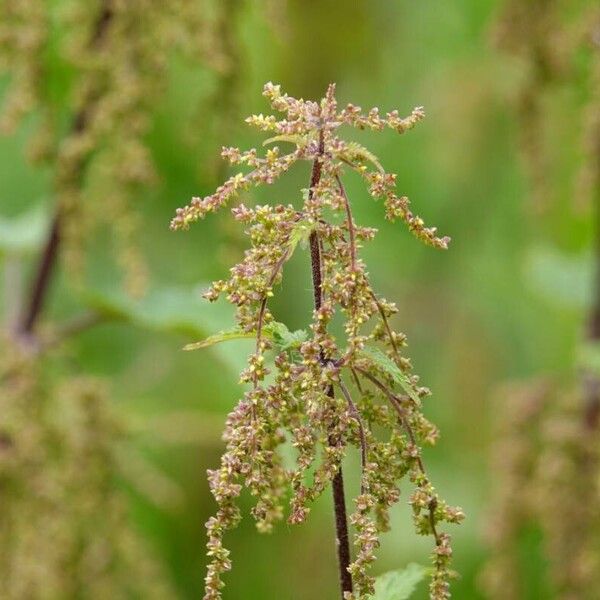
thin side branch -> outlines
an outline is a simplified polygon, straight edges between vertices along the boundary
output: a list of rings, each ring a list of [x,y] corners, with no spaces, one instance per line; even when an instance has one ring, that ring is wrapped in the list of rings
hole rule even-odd
[[[366,371],[357,367],[356,370],[384,393],[398,414],[398,419],[402,426],[405,430],[413,446],[416,446],[416,437],[412,428],[407,418],[406,412],[401,406],[400,401],[394,393],[378,379]],[[437,503],[434,498],[429,505],[429,516],[430,526],[437,545],[441,545],[441,540],[435,524],[434,513],[437,507]],[[416,460],[419,470],[426,478],[427,476],[424,463],[420,455],[418,455]]]
[[[256,350],[257,354],[261,350],[262,334],[264,323],[264,315],[266,310],[266,306],[268,298],[266,293],[261,302],[257,324]],[[274,283],[276,278],[284,264],[289,257],[289,249],[287,249],[278,261],[273,269],[273,270],[269,279],[267,287],[270,288]]]
[[[337,181],[340,193],[344,201],[347,219],[347,225],[349,236],[349,241],[351,256],[351,268],[354,273],[356,270],[356,259],[357,255],[355,235],[355,228],[350,203],[343,184],[339,175],[336,175],[336,181]]]
[[[373,291],[371,294],[374,301],[375,302],[379,312],[391,345],[395,354],[396,358],[399,358],[397,345],[391,329],[389,323],[388,319],[382,306],[379,300]]]
[[[368,445],[365,432],[365,428],[359,411],[352,399],[349,391],[343,382],[341,380],[337,382],[340,389],[348,404],[349,408],[351,414],[358,424],[361,447],[361,463],[363,476],[361,479],[361,494],[365,493],[364,481],[363,481],[366,469],[368,457]]]

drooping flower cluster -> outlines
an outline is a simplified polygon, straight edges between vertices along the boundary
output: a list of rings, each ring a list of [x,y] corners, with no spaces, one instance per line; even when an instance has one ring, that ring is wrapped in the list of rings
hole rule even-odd
[[[136,192],[156,179],[153,162],[146,138],[156,111],[156,100],[167,87],[170,63],[176,51],[222,74],[235,72],[236,64],[233,59],[235,32],[228,30],[229,22],[222,14],[221,3],[174,0],[151,2],[144,0],[93,0],[85,3],[69,1],[56,4],[25,0],[5,0],[0,5],[0,70],[8,72],[8,87],[1,104],[0,132],[11,132],[26,115],[34,115],[35,131],[29,143],[30,158],[52,164],[54,171],[55,210],[60,216],[61,240],[72,271],[82,273],[85,247],[98,226],[110,225],[114,248],[114,256],[124,276],[125,285],[134,293],[140,293],[145,287],[146,267],[136,240],[140,217],[132,205]],[[234,106],[230,97],[237,93],[224,78],[218,92],[223,106]]]
[[[585,0],[577,3],[561,2],[557,0],[533,0],[526,2],[507,0],[495,27],[495,38],[499,46],[521,59],[524,71],[515,101],[519,119],[519,139],[525,166],[530,182],[534,207],[538,210],[547,207],[557,187],[551,175],[557,170],[555,162],[562,157],[554,151],[553,136],[560,133],[561,119],[552,114],[550,98],[556,91],[574,83],[578,86],[584,84],[589,90],[588,102],[581,128],[585,160],[577,182],[575,198],[581,206],[589,205],[597,190],[599,152],[597,138],[599,106],[598,91],[600,10],[595,0]],[[592,54],[591,66],[583,78],[580,66],[582,51]],[[572,129],[580,125],[574,121]]]
[[[498,455],[494,467],[498,482],[490,522],[490,543],[492,554],[483,579],[486,595],[493,599],[521,598],[527,582],[518,550],[524,533],[534,527],[542,529],[544,558],[549,566],[546,583],[556,597],[565,600],[594,598],[600,585],[600,530],[598,526],[600,511],[599,477],[600,471],[600,448],[598,441],[600,406],[600,376],[595,359],[585,360],[579,365],[577,390],[562,390],[553,382],[525,386],[518,391],[506,393],[496,414],[504,424],[494,453]],[[587,1],[571,4],[548,0],[526,3],[509,0],[501,25],[501,41],[524,58],[529,71],[522,89],[522,101],[519,107],[525,154],[530,168],[534,194],[546,203],[549,188],[555,186],[548,160],[547,128],[574,114],[564,111],[557,117],[550,114],[544,97],[551,90],[550,83],[587,89],[586,106],[576,108],[583,114],[584,154],[580,162],[579,195],[597,214],[600,209],[600,15],[597,2]],[[590,308],[582,356],[596,356],[600,332],[599,299],[595,297]],[[584,70],[575,67],[583,53],[588,54]],[[595,264],[596,277],[600,272]]]
[[[96,599],[135,597],[163,600],[176,596],[161,568],[129,521],[127,514],[127,500],[117,482],[119,471],[116,449],[123,436],[121,423],[111,412],[103,383],[90,378],[68,377],[59,382],[56,375],[56,365],[32,359],[31,353],[21,353],[1,338],[3,351],[0,355],[0,408],[2,415],[0,426],[0,539],[0,595],[3,599],[44,598],[51,600],[80,597]]]
[[[492,552],[481,577],[481,583],[487,599],[494,600],[520,600],[525,594],[524,570],[518,547],[524,531],[538,520],[539,485],[537,480],[539,456],[543,446],[541,424],[549,407],[554,401],[553,387],[549,381],[540,380],[526,383],[503,386],[496,396],[493,408],[495,425],[493,435],[495,441],[490,469],[494,473],[492,502],[489,507],[487,536]]]
[[[534,528],[540,528],[543,535],[541,548],[548,567],[547,587],[560,599],[594,599],[600,584],[600,478],[600,446],[596,428],[585,423],[584,404],[581,393],[559,391],[554,381],[542,380],[507,387],[499,394],[494,413],[498,423],[492,468],[495,475],[494,494],[489,513],[488,531],[491,555],[482,576],[482,587],[486,597],[492,600],[517,600],[523,597],[527,588],[529,575],[520,550],[524,536]]]
[[[223,157],[248,169],[232,176],[212,194],[178,209],[170,227],[185,230],[191,223],[219,209],[254,186],[273,183],[297,161],[311,161],[312,173],[309,189],[303,190],[301,206],[234,206],[232,214],[245,225],[251,244],[242,261],[232,268],[229,279],[215,282],[205,295],[213,302],[223,295],[237,308],[238,333],[256,335],[255,349],[241,378],[250,388],[228,417],[224,437],[227,445],[219,468],[209,472],[210,486],[219,508],[207,524],[209,565],[204,600],[221,598],[222,574],[231,568],[229,553],[223,546],[223,532],[237,525],[241,516],[235,502],[245,485],[256,499],[253,515],[260,531],[269,531],[282,516],[287,487],[292,489],[288,522],[301,524],[307,516],[312,502],[333,482],[340,471],[342,459],[352,445],[359,450],[362,464],[361,488],[350,520],[355,529],[355,557],[349,568],[355,592],[346,591],[346,598],[365,598],[373,593],[373,578],[367,570],[374,560],[381,532],[389,529],[388,510],[399,500],[401,479],[408,476],[415,489],[410,497],[417,533],[435,537],[434,569],[429,596],[435,600],[449,598],[450,537],[439,529],[440,522],[459,523],[464,516],[460,509],[450,507],[438,496],[425,471],[420,446],[435,443],[439,432],[422,414],[422,402],[430,393],[411,372],[411,361],[402,354],[405,336],[392,330],[390,319],[397,311],[396,305],[377,296],[370,284],[366,267],[359,253],[364,242],[372,240],[377,230],[356,225],[342,179],[346,170],[355,170],[364,180],[372,197],[383,198],[387,219],[401,219],[418,239],[436,248],[446,248],[450,238],[440,237],[410,210],[409,200],[395,193],[395,175],[385,172],[376,157],[360,144],[344,141],[338,134],[343,125],[379,131],[386,126],[403,134],[425,116],[421,107],[404,119],[395,111],[382,116],[376,108],[366,113],[352,104],[339,111],[332,84],[321,102],[299,100],[282,93],[279,86],[267,83],[263,94],[284,117],[253,115],[246,122],[273,135],[266,143],[294,145],[293,151],[284,154],[276,144],[261,157],[255,149],[223,148]],[[291,332],[275,319],[268,306],[285,264],[296,249],[307,242],[310,248],[315,305],[310,331]],[[280,450],[284,443],[291,443],[297,452],[295,469],[285,469]],[[344,316],[344,339],[335,338],[329,326],[336,313]]]

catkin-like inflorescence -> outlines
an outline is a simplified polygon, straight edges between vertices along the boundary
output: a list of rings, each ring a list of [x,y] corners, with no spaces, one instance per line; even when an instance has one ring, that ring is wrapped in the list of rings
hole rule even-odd
[[[557,155],[552,152],[554,135],[559,131],[560,120],[551,113],[551,97],[560,89],[576,83],[581,84],[581,50],[592,55],[589,68],[585,74],[585,85],[589,89],[588,102],[582,127],[584,161],[574,196],[580,207],[591,205],[597,191],[599,146],[597,140],[599,104],[598,93],[600,42],[600,11],[595,0],[586,0],[576,3],[557,0],[531,0],[525,3],[518,0],[507,0],[494,29],[495,40],[500,47],[519,58],[523,71],[515,101],[518,117],[520,147],[530,184],[534,208],[539,211],[547,208],[558,186],[553,182],[552,173],[559,170],[556,166]]]
[[[489,511],[487,527],[487,541],[492,551],[481,577],[481,585],[486,597],[492,600],[519,600],[525,593],[522,566],[518,546],[523,534],[538,519],[539,486],[537,482],[539,455],[544,445],[541,425],[549,408],[555,400],[552,382],[543,380],[517,384],[505,385],[496,395],[494,405],[495,424],[494,435],[495,442],[490,468],[494,475],[493,495]]]
[[[32,115],[35,127],[29,143],[29,153],[32,159],[54,165],[54,203],[60,219],[62,246],[71,271],[82,276],[86,246],[99,226],[109,226],[114,244],[114,255],[128,290],[139,295],[145,287],[147,267],[137,244],[140,217],[134,202],[139,191],[157,179],[147,138],[157,107],[156,100],[165,91],[169,78],[169,67],[176,52],[219,72],[232,69],[230,53],[218,36],[235,34],[222,26],[215,15],[217,3],[212,0],[193,2],[178,0],[155,2],[144,0],[92,0],[84,3],[67,0],[58,7],[46,2],[7,0],[0,3],[0,72],[7,71],[9,78],[0,113],[0,132],[11,132],[25,116]],[[219,90],[224,97],[237,91],[224,88],[225,81]]]
[[[136,597],[163,600],[176,596],[158,562],[154,560],[137,532],[132,527],[127,516],[127,500],[117,482],[120,472],[117,455],[118,445],[124,441],[124,427],[110,409],[104,383],[91,378],[67,377],[58,382],[56,365],[13,350],[0,355],[0,409],[3,415],[0,427],[0,535],[2,542],[0,553],[0,595],[3,599],[42,598],[50,600],[79,597],[94,599]]]
[[[481,577],[482,588],[489,600],[517,600],[523,597],[527,588],[527,570],[520,559],[520,546],[526,533],[534,528],[542,528],[544,556],[548,564],[548,584],[557,598],[591,600],[597,595],[600,569],[600,498],[598,476],[600,461],[600,447],[596,429],[585,426],[581,393],[564,392],[557,389],[555,382],[543,380],[508,386],[498,396],[496,415],[499,424],[492,466],[496,479],[488,523],[488,538],[491,554]]]
[[[320,102],[297,99],[284,94],[278,85],[266,84],[263,90],[273,109],[284,114],[281,118],[262,114],[249,117],[247,123],[272,135],[269,148],[262,156],[254,149],[223,148],[222,154],[231,164],[245,167],[211,194],[177,210],[170,227],[185,230],[192,223],[238,199],[248,188],[273,183],[300,160],[313,163],[310,187],[302,192],[301,205],[251,206],[238,202],[232,209],[233,217],[244,225],[251,244],[242,261],[231,269],[229,278],[215,282],[204,296],[212,302],[223,296],[235,306],[239,330],[256,335],[256,346],[241,377],[249,391],[229,415],[224,436],[227,445],[219,468],[209,472],[210,486],[219,508],[207,524],[209,563],[204,600],[221,599],[221,575],[231,568],[230,557],[222,542],[224,532],[240,521],[236,500],[245,486],[257,498],[253,514],[261,531],[269,531],[283,516],[283,502],[291,488],[289,523],[304,522],[313,503],[333,481],[348,450],[353,446],[360,452],[362,467],[361,485],[350,520],[354,528],[355,558],[349,567],[355,591],[346,598],[365,598],[373,593],[373,578],[369,570],[376,557],[380,533],[389,529],[389,510],[400,498],[399,482],[407,476],[415,488],[410,498],[417,533],[434,536],[433,573],[429,596],[434,600],[449,598],[451,538],[438,527],[441,522],[458,523],[464,518],[461,509],[449,507],[436,493],[425,471],[421,453],[422,446],[435,443],[439,433],[422,413],[422,403],[430,391],[421,385],[403,351],[406,336],[392,329],[390,319],[398,309],[373,291],[360,251],[365,242],[372,240],[377,230],[356,225],[342,178],[348,169],[357,172],[367,184],[368,193],[375,199],[383,198],[386,218],[402,220],[419,240],[436,248],[447,248],[449,241],[412,212],[407,198],[396,193],[396,176],[385,171],[375,156],[359,143],[345,141],[339,134],[343,125],[379,131],[387,127],[402,134],[424,118],[422,107],[402,119],[396,110],[383,116],[376,107],[365,113],[353,104],[339,110],[333,84]],[[284,265],[298,247],[310,241],[316,304],[308,331],[290,333],[272,314],[267,304],[281,278]],[[287,442],[296,449],[296,468],[286,470],[279,450]],[[344,324],[342,340],[331,333],[329,325],[336,314],[341,314]],[[285,154],[279,147],[290,143],[293,149]]]

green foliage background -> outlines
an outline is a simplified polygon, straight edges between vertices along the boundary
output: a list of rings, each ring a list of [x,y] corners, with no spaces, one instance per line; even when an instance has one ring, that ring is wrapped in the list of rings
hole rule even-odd
[[[180,486],[184,494],[173,510],[161,510],[132,488],[130,495],[133,518],[169,566],[181,598],[198,598],[204,575],[204,523],[214,508],[204,472],[219,461],[221,423],[240,393],[236,373],[246,342],[232,342],[212,351],[184,353],[181,346],[222,328],[227,316],[198,301],[178,308],[178,296],[163,289],[189,289],[223,275],[244,246],[226,211],[196,225],[187,233],[171,233],[167,226],[175,208],[215,187],[214,166],[220,145],[257,145],[259,137],[242,126],[244,115],[267,110],[260,93],[264,81],[273,80],[294,96],[320,97],[329,81],[337,81],[339,101],[409,112],[415,105],[425,105],[427,120],[405,136],[361,134],[388,170],[398,172],[398,189],[410,197],[417,213],[454,239],[448,252],[437,252],[417,244],[402,226],[384,222],[381,212],[354,178],[347,185],[358,222],[380,228],[380,235],[364,252],[375,288],[400,305],[396,325],[408,334],[415,369],[434,393],[425,411],[441,428],[442,440],[426,457],[433,478],[445,499],[466,509],[467,521],[454,531],[455,565],[461,576],[454,587],[454,598],[481,598],[477,578],[487,552],[482,538],[492,473],[487,463],[494,417],[489,400],[501,382],[551,372],[569,379],[585,305],[586,269],[555,293],[550,284],[564,271],[573,278],[573,269],[552,258],[558,251],[579,256],[588,243],[591,223],[570,203],[572,172],[560,172],[545,214],[532,211],[517,149],[517,127],[511,103],[523,71],[518,63],[492,48],[489,32],[500,3],[494,0],[457,0],[453,2],[290,0],[283,23],[269,28],[257,2],[246,2],[239,24],[243,53],[239,73],[239,125],[230,126],[227,140],[214,139],[215,108],[209,101],[217,80],[210,71],[174,61],[167,93],[156,100],[156,114],[149,139],[160,180],[137,199],[143,219],[142,246],[151,268],[151,321],[159,311],[186,313],[172,328],[182,333],[165,333],[163,325],[142,320],[133,328],[119,322],[98,327],[70,344],[71,357],[84,372],[109,377],[114,404],[132,422],[139,451]],[[272,536],[258,536],[250,519],[228,537],[235,569],[227,578],[226,598],[300,600],[337,597],[331,506],[327,495],[303,527],[280,526]],[[14,137],[0,139],[0,209],[3,217],[15,216],[51,195],[50,172],[28,166],[23,148],[33,122],[28,120]],[[392,532],[385,535],[377,568],[380,572],[427,560],[430,543],[413,534],[405,496],[394,513]],[[300,252],[286,268],[285,282],[274,303],[274,313],[292,329],[303,327],[310,310],[309,259]],[[308,180],[308,171],[298,168],[276,186],[251,193],[256,200],[294,202]],[[537,531],[522,541],[534,599],[543,568]],[[75,302],[66,272],[53,285],[50,313],[60,315]],[[568,163],[576,147],[580,124],[575,117],[559,131]],[[98,288],[110,287],[112,273],[103,266],[104,249],[98,244],[91,283]],[[582,100],[577,89],[556,100],[564,107],[576,107]],[[348,486],[357,488],[357,477],[349,476]],[[417,597],[425,598],[425,584]]]

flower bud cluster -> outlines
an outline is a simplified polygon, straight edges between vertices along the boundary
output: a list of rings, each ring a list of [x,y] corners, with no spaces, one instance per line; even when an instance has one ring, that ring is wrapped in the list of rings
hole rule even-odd
[[[226,149],[225,156],[229,159],[241,163],[245,163],[256,168],[248,174],[238,173],[231,177],[212,194],[203,198],[194,197],[189,205],[184,208],[177,209],[176,215],[171,222],[171,229],[187,229],[191,223],[205,217],[208,213],[216,211],[226,205],[228,201],[234,199],[243,191],[247,190],[251,187],[266,184],[273,184],[282,174],[286,172],[299,157],[299,153],[295,152],[281,157],[274,158],[273,151],[264,158],[250,158],[255,152],[240,154],[239,160],[233,152],[238,149]]]
[[[360,252],[364,243],[373,240],[376,230],[356,225],[342,178],[349,168],[362,174],[373,197],[385,197],[388,218],[401,218],[415,236],[433,247],[447,248],[448,238],[440,238],[408,209],[408,201],[394,194],[396,175],[385,173],[376,158],[362,146],[342,140],[337,134],[342,125],[379,130],[386,126],[402,133],[424,117],[421,108],[402,120],[395,111],[382,118],[375,108],[365,116],[354,106],[339,113],[333,84],[320,102],[292,98],[270,82],[263,90],[273,109],[284,114],[283,118],[259,115],[248,118],[250,124],[276,135],[269,141],[295,144],[295,150],[282,156],[276,146],[262,156],[254,149],[223,148],[222,156],[232,164],[247,167],[249,172],[236,174],[209,196],[195,199],[186,207],[178,210],[170,226],[185,230],[191,222],[216,210],[251,187],[272,183],[300,159],[312,162],[311,186],[302,193],[302,206],[283,205],[250,207],[242,202],[232,209],[233,217],[244,225],[251,244],[240,263],[231,268],[229,279],[214,282],[204,297],[214,302],[222,295],[235,306],[238,325],[243,331],[256,333],[256,347],[241,378],[251,388],[228,416],[224,438],[227,445],[219,468],[209,472],[209,483],[219,509],[207,523],[209,564],[204,600],[221,599],[222,575],[231,568],[229,553],[223,546],[224,531],[237,525],[241,516],[235,502],[245,486],[256,499],[253,515],[260,531],[268,531],[284,515],[284,503],[290,494],[288,523],[303,523],[314,501],[327,489],[340,471],[343,457],[354,447],[360,453],[362,466],[361,485],[350,520],[354,530],[355,558],[348,567],[356,592],[347,598],[364,599],[374,592],[370,568],[376,558],[380,534],[389,529],[389,510],[400,498],[400,481],[408,478],[416,490],[411,499],[417,533],[434,537],[432,600],[448,599],[450,536],[438,530],[440,523],[460,523],[463,511],[447,506],[428,481],[421,455],[421,445],[435,443],[439,432],[422,414],[422,401],[430,394],[411,371],[410,360],[402,354],[406,336],[393,330],[390,321],[397,307],[376,295]],[[308,329],[297,343],[283,344],[269,333],[277,323],[268,306],[288,259],[307,242],[310,249],[316,305]],[[297,453],[294,468],[284,469],[281,448],[288,439]],[[342,335],[333,335],[331,325],[336,316],[343,320]]]
[[[342,122],[362,130],[369,129],[376,131],[382,131],[386,126],[394,130],[399,133],[403,133],[411,129],[425,117],[425,113],[423,107],[416,107],[408,117],[400,117],[399,112],[396,110],[387,113],[385,117],[381,117],[379,109],[375,107],[369,110],[368,114],[363,114],[361,108],[352,104],[348,104],[341,113],[340,118]]]
[[[122,473],[117,451],[124,440],[122,424],[111,414],[105,387],[102,382],[90,378],[70,377],[57,381],[57,364],[14,351],[14,345],[2,340],[10,353],[0,353],[0,409],[3,415],[0,426],[0,502],[2,509],[0,528],[3,550],[0,554],[0,597],[7,600],[27,598],[122,597],[126,592],[138,597],[160,600],[175,596],[165,576],[131,525],[127,513],[127,502],[116,482]]]

